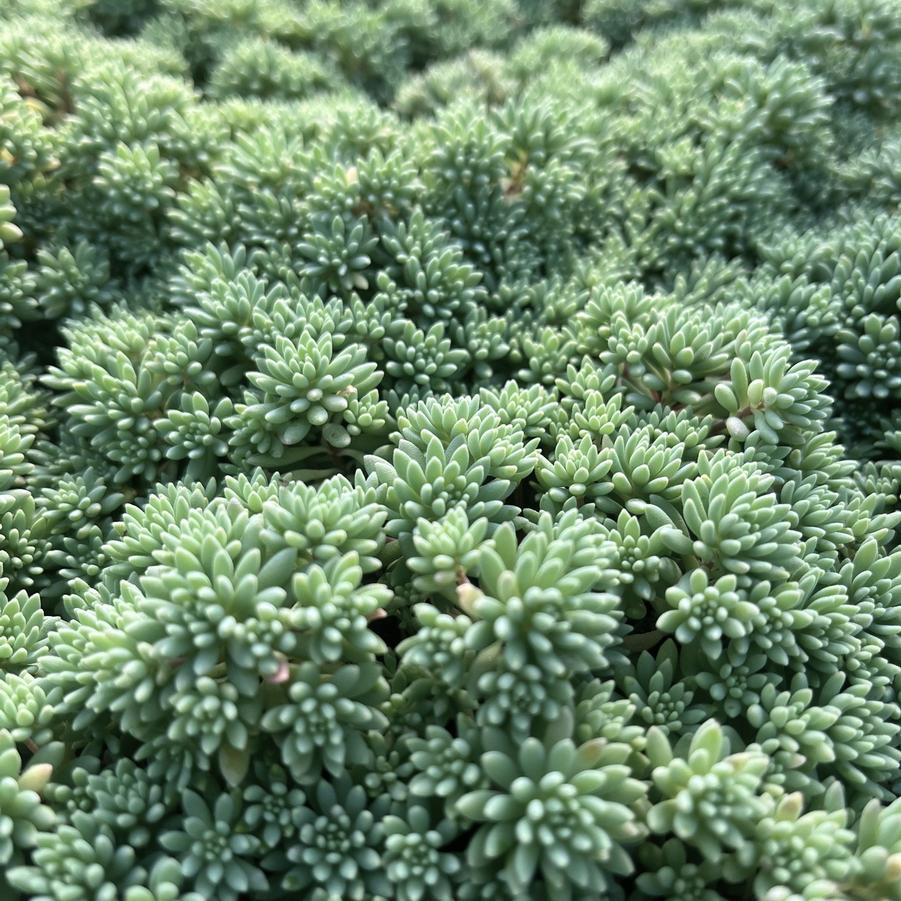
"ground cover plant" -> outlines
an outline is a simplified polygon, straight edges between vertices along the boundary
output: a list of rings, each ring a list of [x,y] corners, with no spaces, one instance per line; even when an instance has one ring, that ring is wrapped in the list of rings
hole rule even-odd
[[[881,0],[4,0],[0,23],[0,897],[59,901],[621,899],[901,900],[901,510],[901,4]]]

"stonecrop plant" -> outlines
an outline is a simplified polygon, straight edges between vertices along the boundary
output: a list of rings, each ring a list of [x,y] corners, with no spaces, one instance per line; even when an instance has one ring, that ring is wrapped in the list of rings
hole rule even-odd
[[[0,897],[5,901],[620,901],[901,901],[901,0],[6,0],[0,3]]]

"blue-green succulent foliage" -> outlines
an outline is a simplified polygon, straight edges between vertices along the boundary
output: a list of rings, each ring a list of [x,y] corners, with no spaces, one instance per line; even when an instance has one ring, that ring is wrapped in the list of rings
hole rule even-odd
[[[6,0],[0,21],[0,897],[50,901],[180,901],[308,898],[317,901],[642,900],[901,901],[901,278],[901,2],[885,0]]]

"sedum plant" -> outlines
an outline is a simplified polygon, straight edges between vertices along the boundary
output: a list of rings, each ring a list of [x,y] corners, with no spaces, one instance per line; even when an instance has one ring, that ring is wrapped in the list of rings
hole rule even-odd
[[[131,0],[8,0],[0,5],[0,899],[46,901],[337,901],[643,901],[877,901],[901,899],[901,312],[901,7],[898,0]]]

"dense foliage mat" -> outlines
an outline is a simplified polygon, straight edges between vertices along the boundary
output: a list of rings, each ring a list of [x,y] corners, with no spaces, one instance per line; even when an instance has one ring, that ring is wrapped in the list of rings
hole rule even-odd
[[[62,901],[618,899],[901,899],[901,510],[901,0],[4,0],[0,13],[0,897]]]

